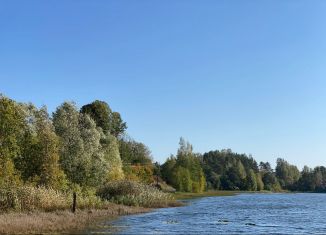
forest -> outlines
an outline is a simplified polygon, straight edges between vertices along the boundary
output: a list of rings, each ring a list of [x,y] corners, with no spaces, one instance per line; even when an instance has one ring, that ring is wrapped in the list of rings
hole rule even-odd
[[[231,149],[211,151],[203,154],[196,153],[192,153],[192,146],[181,138],[180,143],[180,148],[176,157],[171,155],[161,167],[162,178],[178,190],[190,192],[199,192],[203,190],[229,190],[260,191],[264,190],[277,192],[284,191],[321,192],[326,192],[326,167],[319,166],[312,169],[306,166],[300,172],[297,167],[280,158],[277,159],[275,169],[272,169],[270,162],[261,162],[258,164],[250,155],[234,153]]]
[[[64,102],[50,115],[45,106],[39,108],[30,103],[19,103],[1,94],[0,99],[0,190],[9,190],[26,186],[31,187],[49,189],[59,192],[77,191],[84,195],[91,195],[105,198],[119,187],[115,182],[123,182],[126,188],[134,186],[132,182],[150,186],[156,190],[170,193],[175,191],[199,193],[208,190],[285,191],[326,192],[326,167],[320,166],[311,169],[306,166],[300,171],[297,167],[280,158],[277,159],[275,170],[269,162],[262,162],[258,164],[251,155],[234,153],[231,149],[210,151],[205,153],[195,153],[191,144],[181,137],[176,155],[172,155],[163,163],[154,162],[152,154],[146,145],[131,138],[127,133],[127,124],[122,118],[119,112],[113,111],[107,102],[97,100],[80,108],[74,102]],[[115,197],[114,200],[128,204],[127,200]],[[125,196],[124,192],[120,192],[120,196]]]

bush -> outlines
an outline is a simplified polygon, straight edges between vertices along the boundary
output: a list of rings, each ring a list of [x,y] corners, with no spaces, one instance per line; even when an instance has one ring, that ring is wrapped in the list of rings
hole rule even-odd
[[[169,194],[165,193],[154,187],[147,185],[131,181],[117,181],[108,183],[103,187],[98,190],[97,195],[103,199],[108,200],[115,203],[127,205],[132,206],[139,206],[152,208],[157,207],[165,207],[169,205],[174,201],[173,197]]]

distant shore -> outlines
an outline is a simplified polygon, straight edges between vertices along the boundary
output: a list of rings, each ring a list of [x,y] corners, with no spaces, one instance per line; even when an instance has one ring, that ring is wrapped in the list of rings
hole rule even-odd
[[[196,193],[180,192],[176,192],[174,195],[175,199],[180,200],[191,199],[203,197],[208,197],[227,196],[233,196],[244,193],[272,193],[274,192],[264,190],[262,191],[240,191],[222,190],[216,190],[218,191],[213,190],[212,191],[208,191],[200,193]],[[279,193],[288,193],[288,191],[282,191]]]

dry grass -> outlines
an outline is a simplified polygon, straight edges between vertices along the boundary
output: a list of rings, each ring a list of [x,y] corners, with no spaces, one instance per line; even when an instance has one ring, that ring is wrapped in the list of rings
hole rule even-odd
[[[65,193],[42,187],[36,187],[24,186],[13,189],[0,189],[0,234],[23,234],[66,233],[75,233],[93,225],[96,225],[96,221],[100,219],[106,219],[121,215],[125,215],[139,213],[148,212],[150,209],[142,207],[160,208],[158,207],[180,206],[182,204],[174,199],[170,194],[164,193],[157,189],[150,186],[129,182],[118,182],[110,184],[102,189],[103,190],[99,196],[93,195],[85,195],[79,194],[77,197],[77,207],[79,210],[74,214],[69,211],[72,204],[72,195],[69,193]],[[119,205],[111,202],[124,204],[126,205]]]
[[[56,233],[77,233],[83,230],[97,221],[101,219],[106,219],[113,218],[116,216],[148,212],[149,209],[138,207],[131,207],[113,204],[108,204],[106,209],[95,210],[82,210],[78,211],[74,214],[67,210],[54,212],[42,212],[20,213],[9,213],[0,215],[0,234],[33,234]]]
[[[158,189],[152,186],[139,183],[133,181],[129,181],[123,180],[125,181],[120,181],[110,182],[97,191],[97,195],[103,199],[108,200],[115,203],[127,205],[132,206],[138,206],[150,208],[156,208],[173,206],[179,204],[175,200],[169,193],[165,193]]]
[[[0,212],[7,212],[12,211],[21,212],[42,211],[49,212],[53,211],[69,209],[72,204],[72,193],[66,193],[51,189],[52,188],[39,187],[25,186],[21,186],[21,187],[5,189],[0,189]],[[94,195],[87,195],[77,194],[77,204],[79,209],[100,209],[104,206],[105,207],[107,202],[104,201]]]

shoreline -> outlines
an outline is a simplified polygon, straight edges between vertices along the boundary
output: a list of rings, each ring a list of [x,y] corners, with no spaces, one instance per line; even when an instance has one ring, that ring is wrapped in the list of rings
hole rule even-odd
[[[239,194],[248,193],[252,194],[259,193],[257,194],[271,193],[275,193],[275,192],[263,190],[261,191],[241,191],[221,190],[210,190],[212,191],[208,191],[200,193],[191,193],[181,192],[177,192],[174,194],[174,198],[177,200],[182,200],[199,198],[204,197],[210,197],[229,196],[234,196]],[[286,193],[289,191],[283,191],[279,193]]]
[[[12,212],[0,214],[0,234],[34,234],[61,233],[78,234],[90,227],[95,226],[98,221],[105,219],[114,219],[119,216],[144,213],[149,212],[155,208],[134,207],[115,204],[111,204],[105,209],[77,210],[75,214],[68,210],[49,212],[42,212],[38,211],[32,212]]]
[[[109,203],[106,208],[98,209],[89,209],[77,210],[75,214],[68,210],[49,212],[36,211],[30,212],[11,212],[0,214],[0,234],[35,234],[60,233],[79,234],[86,230],[97,226],[100,221],[115,219],[120,216],[145,213],[150,212],[153,210],[162,208],[164,207],[151,208],[137,207],[121,205],[119,204]],[[169,204],[164,208],[183,206],[188,204],[181,201],[205,197],[234,196],[243,193],[271,193],[273,192],[262,191],[258,192],[240,191],[209,191],[201,193],[188,193],[178,192],[173,195],[176,200],[176,203]]]

